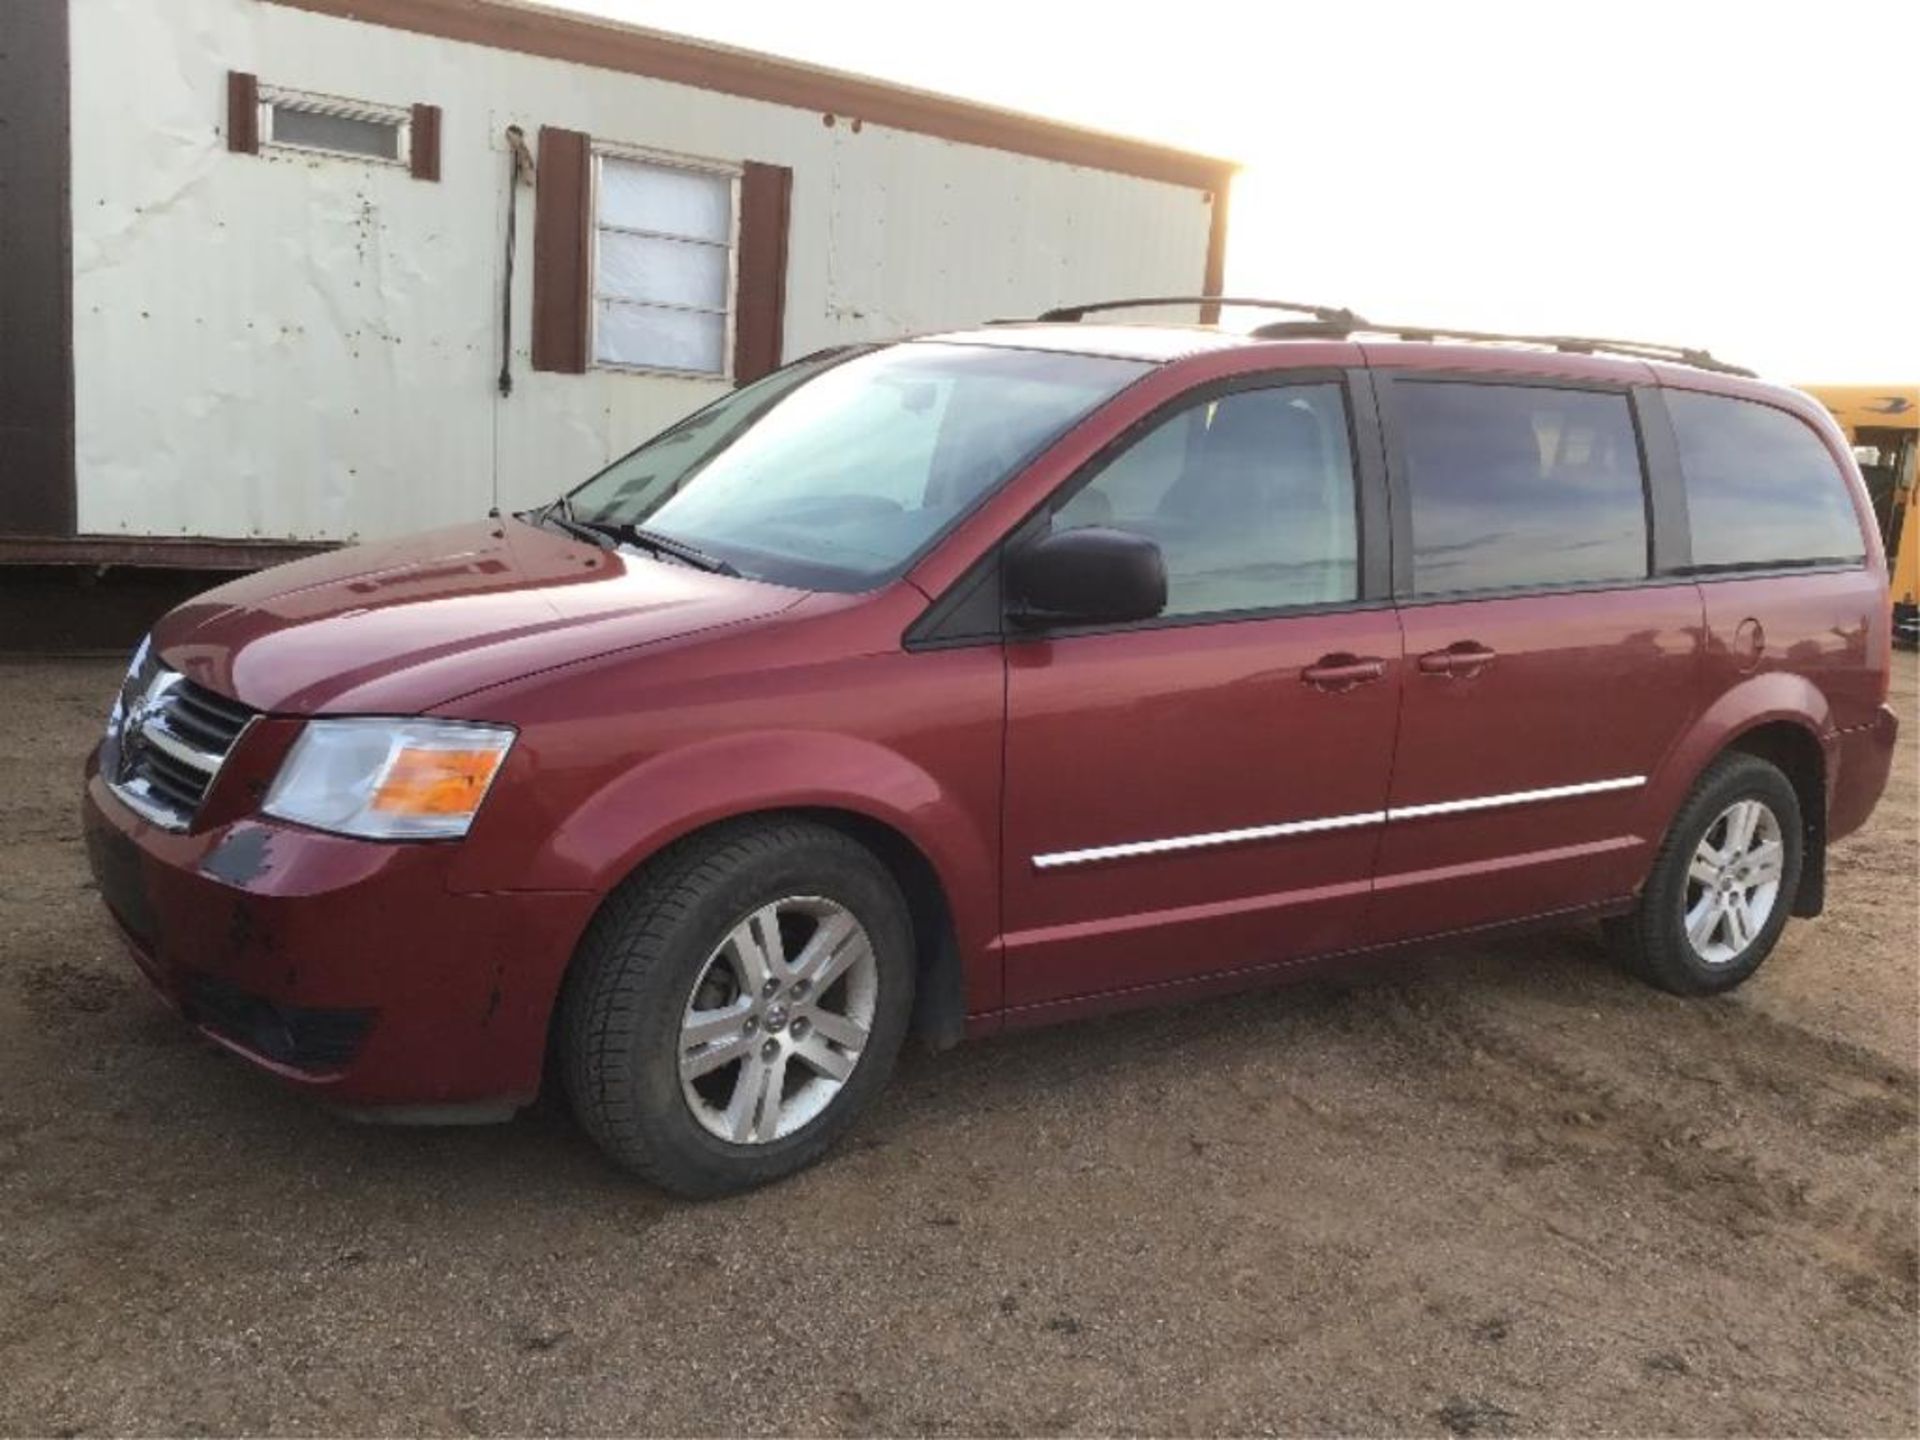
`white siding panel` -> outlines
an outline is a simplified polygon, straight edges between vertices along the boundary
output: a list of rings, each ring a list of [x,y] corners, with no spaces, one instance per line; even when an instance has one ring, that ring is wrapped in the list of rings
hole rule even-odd
[[[1071,300],[1201,288],[1211,211],[1197,191],[965,146],[915,134],[866,128],[835,146],[825,316],[842,338],[864,338],[1031,314]]]
[[[833,342],[964,325],[1078,299],[1199,286],[1211,213],[1195,191],[878,128],[826,124],[809,112],[240,0],[78,0],[72,5],[76,422],[80,528],[87,533],[345,540],[387,535],[544,499],[726,389],[721,382],[599,371],[567,377],[528,370],[533,201],[521,191],[512,397],[496,395],[507,123],[582,129],[598,140],[735,163],[752,158],[794,169],[785,344],[789,358]],[[227,70],[255,72],[263,83],[392,104],[442,107],[442,181],[421,183],[395,167],[275,152],[237,156],[224,149]]]

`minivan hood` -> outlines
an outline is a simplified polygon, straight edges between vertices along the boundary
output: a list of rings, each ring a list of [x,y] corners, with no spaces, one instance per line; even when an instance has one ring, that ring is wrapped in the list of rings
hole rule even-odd
[[[153,632],[159,655],[190,678],[261,710],[288,713],[416,713],[479,689],[550,667],[777,613],[799,602],[806,593],[591,545],[514,519],[498,519],[344,549],[262,571],[220,586],[171,611]]]

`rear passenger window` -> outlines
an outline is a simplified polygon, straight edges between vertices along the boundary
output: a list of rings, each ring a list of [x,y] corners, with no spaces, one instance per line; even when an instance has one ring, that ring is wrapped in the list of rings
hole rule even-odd
[[[1648,573],[1647,519],[1637,436],[1627,398],[1615,394],[1544,387],[1402,380],[1395,387],[1395,408],[1410,501],[1415,591],[1425,594],[1643,579]]]
[[[1807,424],[1787,412],[1746,400],[1669,390],[1664,397],[1676,431],[1687,499],[1694,566],[1700,569],[1861,561],[1865,553],[1862,531],[1844,477],[1821,439]]]
[[[1256,611],[1351,600],[1357,596],[1356,500],[1344,396],[1338,385],[1300,385],[1238,392],[1183,408],[1135,441],[1054,512],[1055,530],[1101,525],[1144,535],[1160,545],[1168,573],[1167,616]]]

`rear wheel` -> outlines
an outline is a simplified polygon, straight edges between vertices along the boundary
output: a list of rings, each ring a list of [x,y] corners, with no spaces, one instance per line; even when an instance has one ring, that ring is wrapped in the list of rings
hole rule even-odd
[[[1654,984],[1678,994],[1700,995],[1732,989],[1755,971],[1771,951],[1787,921],[1803,863],[1803,824],[1797,793],[1783,772],[1758,757],[1736,753],[1720,757],[1701,779],[1669,831],[1634,914],[1614,927],[1614,941],[1630,967]]]
[[[912,940],[906,908],[889,874],[867,850],[832,828],[798,820],[750,822],[725,827],[670,850],[615,893],[584,939],[562,1003],[563,1074],[575,1111],[590,1134],[615,1160],[669,1190],[692,1196],[716,1195],[766,1183],[812,1163],[850,1126],[884,1084],[906,1030],[913,990]]]

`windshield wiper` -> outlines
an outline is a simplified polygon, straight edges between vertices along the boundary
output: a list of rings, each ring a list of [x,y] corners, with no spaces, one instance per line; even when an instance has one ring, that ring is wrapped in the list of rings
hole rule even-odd
[[[533,513],[538,522],[551,523],[571,534],[605,548],[618,544],[630,544],[706,572],[736,577],[743,573],[730,563],[687,542],[624,522],[582,518],[575,513],[570,496],[563,495]]]
[[[743,573],[731,563],[682,540],[626,523],[602,522],[580,522],[587,524],[620,541],[670,557],[697,569],[726,576],[737,577]]]
[[[604,531],[577,518],[574,513],[570,496],[561,495],[543,507],[529,513],[536,524],[551,524],[578,539],[584,540],[600,548],[612,548],[614,542]]]

